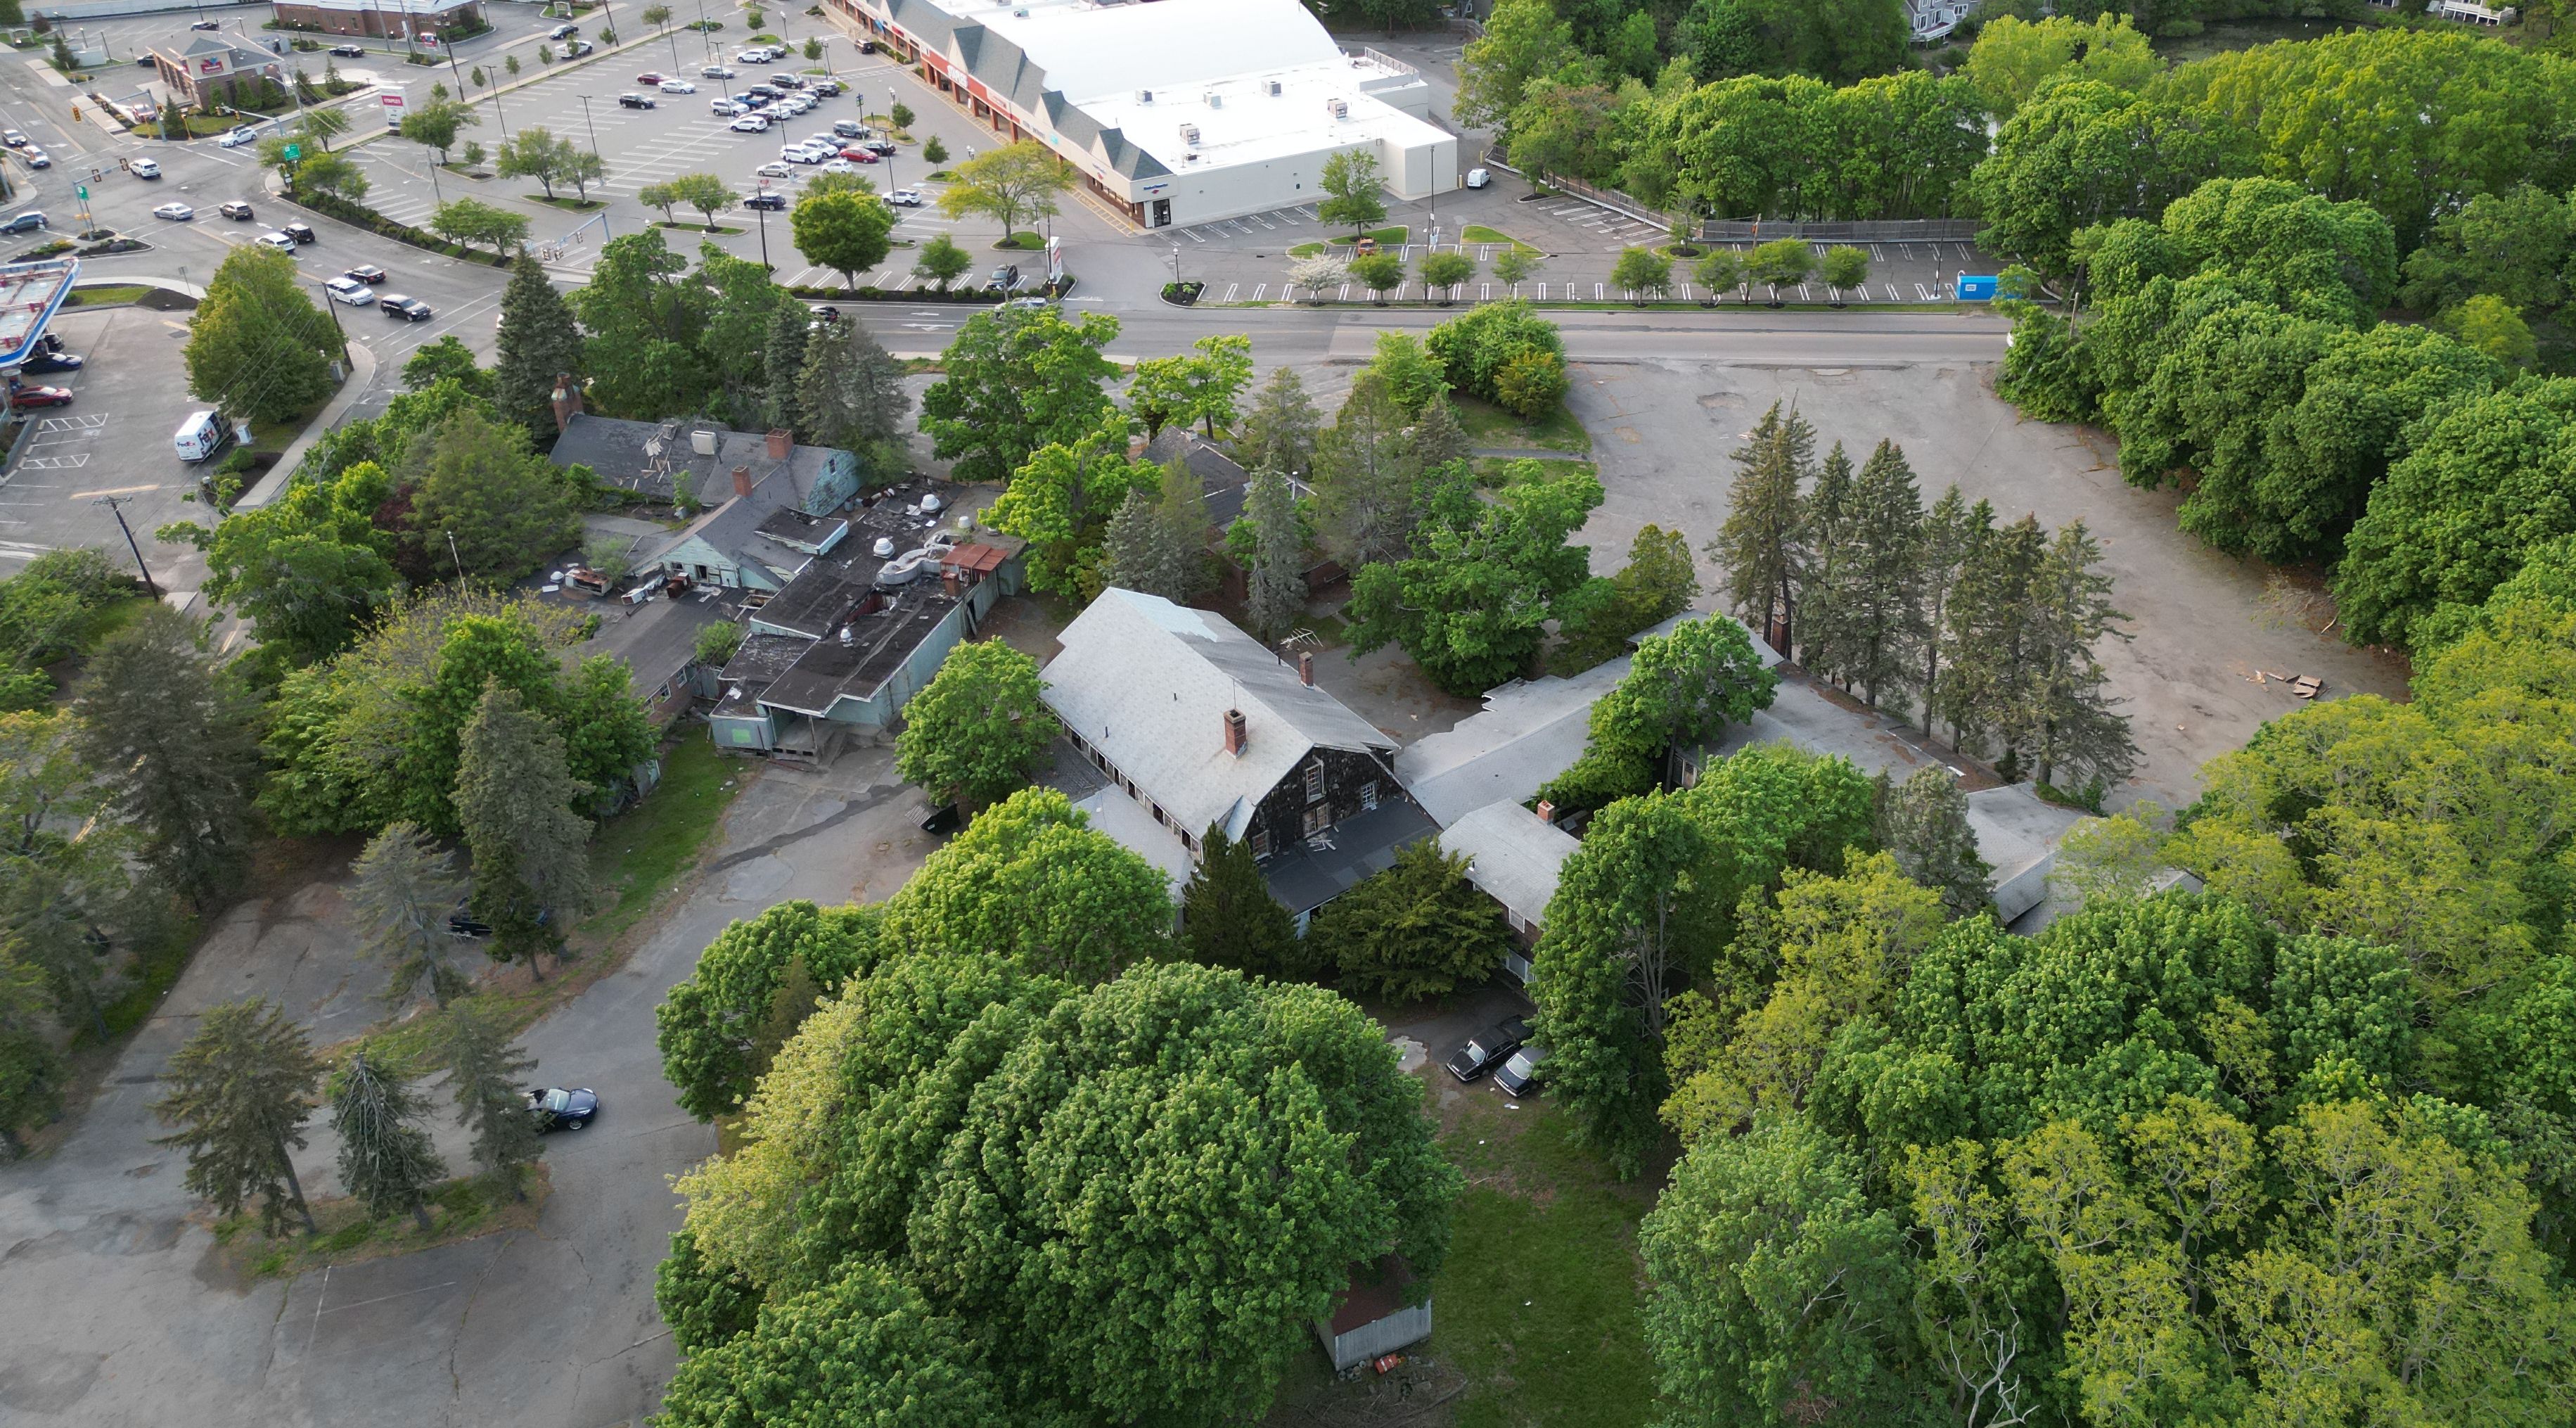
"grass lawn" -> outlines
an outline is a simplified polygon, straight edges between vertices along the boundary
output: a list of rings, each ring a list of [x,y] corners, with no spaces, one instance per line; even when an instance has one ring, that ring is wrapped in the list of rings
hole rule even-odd
[[[705,234],[737,235],[749,231],[745,228],[720,225],[711,227],[702,223],[683,221],[664,221],[656,225],[664,229],[694,232]]]
[[[1509,412],[1471,396],[1457,395],[1453,400],[1460,423],[1472,444],[1482,447],[1521,447],[1587,454],[1592,448],[1591,436],[1562,404],[1535,423],[1526,422]]]
[[[65,307],[117,305],[135,303],[146,293],[153,290],[149,285],[117,285],[76,289],[65,302]]]
[[[541,194],[528,195],[522,194],[524,200],[570,211],[586,211],[604,206],[604,201],[561,196],[551,197]]]
[[[1044,251],[1045,239],[1039,232],[1022,230],[1011,234],[995,243],[993,247],[997,249],[1011,249],[1033,251]]]
[[[615,899],[582,925],[578,935],[595,946],[610,943],[632,926],[697,858],[740,785],[747,766],[718,752],[709,738],[684,733],[663,760],[662,783],[637,806],[602,825],[593,839],[594,867],[605,892]]]
[[[1468,225],[1460,232],[1460,242],[1470,244],[1508,244],[1523,251],[1535,254],[1540,251],[1524,241],[1495,229],[1482,225]]]
[[[1513,1105],[1488,1085],[1440,1089],[1443,1149],[1468,1182],[1455,1210],[1453,1247],[1437,1281],[1434,1335],[1423,1348],[1464,1372],[1469,1383],[1454,1420],[1462,1428],[1565,1424],[1604,1428],[1646,1423],[1656,1407],[1652,1365],[1643,1341],[1635,1229],[1655,1198],[1650,1180],[1619,1185],[1593,1156],[1571,1144],[1567,1121],[1541,1100]]]
[[[1540,479],[1559,479],[1579,471],[1598,477],[1598,465],[1588,460],[1493,457],[1471,458],[1471,470],[1477,484],[1490,488],[1501,488],[1529,478],[1531,467]]]
[[[501,1230],[532,1227],[552,1188],[547,1164],[541,1159],[529,1166],[525,1178],[526,1199],[514,1199],[506,1185],[480,1173],[446,1180],[432,1193],[428,1207],[431,1226],[424,1232],[409,1213],[380,1221],[369,1219],[354,1198],[317,1199],[310,1203],[319,1233],[307,1238],[296,1220],[278,1240],[265,1238],[252,1218],[238,1216],[215,1225],[217,1244],[251,1277],[285,1276],[327,1264],[336,1267],[478,1237]]]

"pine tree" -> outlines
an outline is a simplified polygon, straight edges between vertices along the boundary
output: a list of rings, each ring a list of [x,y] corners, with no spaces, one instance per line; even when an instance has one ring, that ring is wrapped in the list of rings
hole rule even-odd
[[[1221,824],[1211,824],[1203,840],[1201,860],[1183,892],[1181,941],[1186,959],[1203,965],[1229,967],[1259,976],[1288,977],[1302,970],[1293,916],[1272,894],[1248,844],[1227,837]]]
[[[2031,514],[2018,522],[1976,537],[1963,561],[1956,590],[1949,601],[1944,639],[1951,676],[1941,700],[1957,746],[1974,740],[1981,748],[1990,735],[1999,741],[1998,769],[2009,778],[2016,776],[2023,709],[2030,676],[2032,583],[2046,549],[2046,535]]]
[[[765,385],[764,418],[770,427],[788,429],[801,441],[813,440],[812,422],[807,417],[799,388],[807,354],[810,313],[802,304],[782,302],[772,319],[764,343]]]
[[[762,1020],[752,1033],[751,1059],[755,1077],[765,1075],[778,1054],[819,1004],[822,993],[800,952],[792,952],[767,1003]]]
[[[1265,466],[1254,471],[1248,492],[1247,513],[1254,530],[1254,550],[1247,576],[1246,617],[1257,637],[1272,644],[1293,631],[1303,618],[1309,594],[1303,572],[1306,565],[1304,532],[1287,478],[1277,468]]]
[[[73,709],[79,726],[74,748],[114,794],[114,805],[139,835],[142,860],[203,912],[217,906],[248,874],[252,782],[258,771],[255,712],[234,680],[202,647],[203,626],[163,604],[154,603],[103,644],[86,669],[83,695]]]
[[[1407,438],[1409,451],[1418,469],[1427,472],[1470,460],[1474,448],[1459,421],[1454,407],[1445,395],[1435,395],[1425,405],[1414,421]]]
[[[449,1087],[458,1109],[457,1124],[471,1129],[471,1154],[488,1173],[510,1175],[516,1193],[525,1198],[516,1170],[537,1159],[543,1145],[527,1107],[523,1077],[539,1063],[516,1050],[510,1029],[495,1009],[471,1000],[454,1009],[443,1021],[439,1057],[449,1074]]]
[[[275,1235],[292,1207],[311,1234],[317,1230],[290,1157],[307,1143],[302,1131],[325,1068],[310,1050],[305,1034],[269,1002],[252,999],[213,1007],[200,1018],[197,1030],[172,1058],[161,1078],[171,1090],[153,1106],[158,1117],[179,1130],[153,1143],[187,1148],[186,1188],[231,1217],[255,1197],[259,1201],[264,1232]]]
[[[1159,541],[1167,548],[1182,594],[1172,598],[1184,604],[1206,593],[1215,583],[1214,557],[1209,552],[1210,528],[1203,484],[1183,460],[1176,457],[1164,470],[1154,512]]]
[[[1313,469],[1321,420],[1295,368],[1284,365],[1274,369],[1269,380],[1258,391],[1250,411],[1242,421],[1232,449],[1236,458],[1247,470],[1274,469],[1292,478],[1306,478]]]
[[[2029,585],[2030,671],[2023,717],[2026,744],[2035,758],[2037,780],[2046,785],[2063,769],[2086,783],[2108,784],[2127,777],[2138,760],[2128,717],[2113,713],[2104,687],[2107,677],[2094,651],[2101,638],[2133,638],[2114,623],[2128,617],[2110,605],[2111,578],[2097,569],[2102,552],[2080,520],[2056,532]]]
[[[1799,601],[1798,638],[1800,661],[1809,673],[1848,687],[1846,583],[1843,572],[1849,563],[1850,509],[1854,484],[1853,468],[1841,442],[1836,440],[1826,456],[1805,505],[1803,558],[1796,580]]]
[[[1777,626],[1791,626],[1795,584],[1802,562],[1804,533],[1802,491],[1812,465],[1813,429],[1793,410],[1784,415],[1777,402],[1759,422],[1745,445],[1729,455],[1739,468],[1731,489],[1729,517],[1705,552],[1725,574],[1727,595],[1758,637],[1769,639]]]
[[[563,741],[545,720],[529,711],[517,691],[488,683],[474,717],[462,735],[454,799],[472,861],[472,905],[477,917],[494,928],[491,951],[496,960],[524,960],[536,977],[540,952],[561,952],[565,927],[587,910],[592,894],[586,848],[592,825],[570,808],[583,789],[568,773]]]
[[[1402,433],[1410,419],[1380,376],[1366,370],[1359,375],[1332,428],[1319,439],[1314,466],[1315,518],[1325,548],[1351,572],[1408,555],[1418,516],[1418,466]]]
[[[1968,821],[1968,800],[1949,770],[1934,763],[1920,768],[1901,785],[1892,785],[1883,770],[1874,788],[1878,839],[1913,881],[1938,893],[1952,917],[1971,917],[1992,908],[1991,867],[1979,855],[1974,833]]]
[[[1183,602],[1185,581],[1178,556],[1169,543],[1159,513],[1158,498],[1141,489],[1130,491],[1111,519],[1104,534],[1099,570],[1102,583]]]
[[[1992,510],[1982,499],[1970,508],[1954,483],[1924,519],[1917,566],[1921,580],[1923,628],[1922,645],[1923,677],[1918,688],[1924,731],[1931,732],[1947,691],[1938,677],[1943,669],[1951,602],[1969,552],[1992,530]]]
[[[451,854],[438,849],[417,825],[399,820],[381,831],[353,864],[355,879],[348,896],[361,952],[387,963],[391,974],[384,995],[387,1005],[398,1006],[425,980],[437,1005],[443,1009],[470,985],[470,979],[450,963],[447,954],[456,943],[447,921],[465,896],[466,883],[455,871]]]
[[[1847,687],[1861,689],[1869,707],[1877,708],[1883,694],[1902,689],[1909,678],[1915,646],[1924,637],[1923,584],[1924,520],[1914,476],[1900,448],[1883,440],[1862,467],[1851,494],[1843,542],[1849,553],[1838,564],[1835,577],[1842,657],[1840,666]]]
[[[865,478],[878,485],[902,475],[905,466],[899,435],[912,402],[902,387],[902,368],[859,322],[845,321],[830,324],[806,340],[804,366],[796,385],[802,412],[816,443],[857,452],[869,469]]]
[[[340,1139],[339,1172],[343,1186],[363,1205],[372,1220],[410,1211],[423,1233],[430,1228],[426,1195],[446,1172],[426,1129],[419,1124],[426,1103],[398,1070],[368,1062],[361,1051],[353,1054],[332,1085],[333,1126]]]
[[[584,372],[582,337],[569,306],[531,254],[522,249],[512,264],[512,275],[502,295],[494,372],[495,405],[503,416],[525,427],[541,443],[550,442],[556,432],[551,398],[560,376]]]

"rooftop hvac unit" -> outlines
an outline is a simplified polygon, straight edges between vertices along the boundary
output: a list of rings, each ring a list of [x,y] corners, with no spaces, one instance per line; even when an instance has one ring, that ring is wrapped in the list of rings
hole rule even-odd
[[[1205,94],[1205,102],[1210,109],[1222,108],[1223,98],[1221,93],[1210,91]]]
[[[1179,135],[1186,144],[1194,148],[1200,143],[1201,132],[1198,126],[1194,124],[1184,124],[1179,127]]]
[[[1348,105],[1346,99],[1336,97],[1328,100],[1326,106],[1332,117],[1337,120],[1346,120],[1348,116]]]
[[[1137,103],[1148,105],[1152,103],[1154,98],[1152,90],[1139,90],[1137,94]]]
[[[699,428],[692,431],[691,440],[693,450],[702,455],[714,455],[717,449],[717,433],[710,429]]]
[[[1272,97],[1279,97],[1283,92],[1283,85],[1281,81],[1276,79],[1267,80],[1267,94]]]

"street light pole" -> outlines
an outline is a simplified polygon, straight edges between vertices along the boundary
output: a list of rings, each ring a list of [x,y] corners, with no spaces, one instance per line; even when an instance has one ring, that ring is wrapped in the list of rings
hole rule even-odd
[[[760,246],[765,271],[772,271],[766,241],[766,216],[768,209],[765,205],[758,210],[759,216]],[[770,182],[763,178],[760,182],[760,189],[765,192],[768,188]]]
[[[462,567],[461,558],[452,531],[446,531],[445,537],[451,549],[451,556],[455,564],[460,590],[465,581],[465,574]]]
[[[148,569],[135,538],[122,513],[122,507],[134,498],[118,496],[103,496],[96,499],[93,504],[108,507],[126,538],[146,588],[157,601],[163,594]]]
[[[590,106],[591,97],[585,94],[578,96],[582,104],[587,128],[591,139],[595,159],[601,158],[596,135],[595,124],[592,120]]]
[[[496,75],[490,84],[491,92],[490,96],[495,108],[496,122],[505,145],[509,139],[506,122],[498,96],[499,81]],[[448,50],[452,74],[457,80],[460,94],[470,96],[470,89],[461,71],[455,51],[452,46]]]
[[[341,351],[341,361],[345,364],[348,360],[348,340],[336,311],[338,304],[329,289],[327,280],[317,277],[317,285],[323,287],[324,305],[333,320]]]

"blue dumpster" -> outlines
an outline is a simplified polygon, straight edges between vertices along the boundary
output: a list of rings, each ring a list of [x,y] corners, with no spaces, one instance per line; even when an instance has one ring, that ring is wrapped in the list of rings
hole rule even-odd
[[[1990,301],[1996,298],[1999,278],[1993,275],[1968,275],[1963,273],[1956,280],[1956,298],[1961,301]]]

